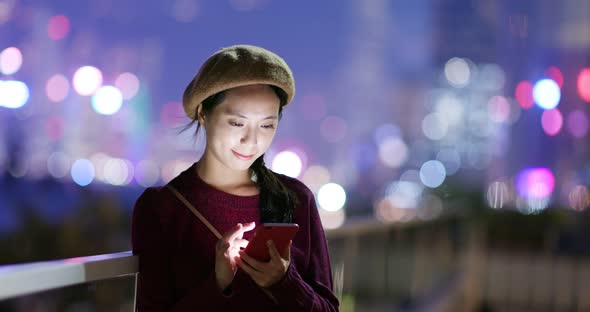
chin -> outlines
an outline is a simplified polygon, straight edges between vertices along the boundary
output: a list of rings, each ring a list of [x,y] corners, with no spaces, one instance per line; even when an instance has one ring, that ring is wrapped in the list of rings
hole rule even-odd
[[[239,171],[243,171],[248,170],[253,163],[255,161],[250,161],[246,162],[237,160],[238,161],[232,161],[230,162],[228,167],[234,170]]]

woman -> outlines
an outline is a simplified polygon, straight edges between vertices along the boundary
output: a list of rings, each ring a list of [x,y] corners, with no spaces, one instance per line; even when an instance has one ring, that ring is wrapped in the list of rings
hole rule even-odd
[[[206,146],[203,156],[192,166],[175,178],[165,187],[153,187],[146,189],[135,204],[132,220],[132,245],[134,254],[139,255],[139,266],[137,306],[140,311],[337,311],[339,303],[332,291],[332,279],[327,244],[318,214],[313,193],[303,184],[297,180],[271,171],[265,167],[263,157],[274,137],[284,106],[288,105],[294,94],[294,81],[288,65],[278,55],[259,47],[242,45],[223,48],[208,59],[185,90],[183,97],[184,110],[197,126],[197,133],[202,126],[206,134]],[[260,262],[242,253],[256,225],[264,222],[291,222],[299,224],[299,230],[292,242],[285,250],[280,250],[270,241],[268,246],[271,257],[270,262]],[[189,206],[197,210],[204,219],[199,220]]]

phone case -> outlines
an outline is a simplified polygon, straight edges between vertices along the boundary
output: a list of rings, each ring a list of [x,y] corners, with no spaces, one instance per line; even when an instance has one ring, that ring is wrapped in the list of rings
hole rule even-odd
[[[299,227],[296,223],[263,223],[257,227],[254,234],[245,250],[246,254],[260,261],[265,262],[270,261],[270,256],[267,244],[265,243],[269,240],[273,240],[278,251],[281,252],[287,247],[289,241],[293,239]]]

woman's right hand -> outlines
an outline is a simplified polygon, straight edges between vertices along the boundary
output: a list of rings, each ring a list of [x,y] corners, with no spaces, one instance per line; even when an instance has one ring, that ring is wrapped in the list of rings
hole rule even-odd
[[[239,252],[241,248],[245,248],[249,242],[245,239],[243,239],[243,233],[252,230],[255,226],[255,222],[248,222],[250,223],[243,224],[239,223],[223,235],[216,245],[216,250],[215,269],[217,285],[222,290],[226,289],[232,282],[237,270],[236,258],[239,258]]]

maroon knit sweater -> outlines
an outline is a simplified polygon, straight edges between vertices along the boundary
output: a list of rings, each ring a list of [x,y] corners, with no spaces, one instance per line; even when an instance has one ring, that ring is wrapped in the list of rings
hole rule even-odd
[[[239,269],[232,283],[232,294],[225,296],[217,287],[214,268],[216,238],[204,224],[165,187],[150,187],[138,198],[133,211],[131,236],[133,253],[139,256],[139,270],[137,303],[138,311],[337,311],[339,303],[332,291],[332,278],[326,239],[318,214],[313,194],[301,181],[282,175],[278,175],[282,182],[297,193],[300,203],[294,212],[294,222],[300,226],[292,245],[290,266],[283,280],[268,289],[279,304],[274,303],[247,274]],[[237,224],[253,221],[260,224],[259,196],[236,196],[216,189],[199,178],[194,165],[170,182],[184,197],[196,207],[222,235]],[[244,234],[247,240],[252,236],[253,230]]]

